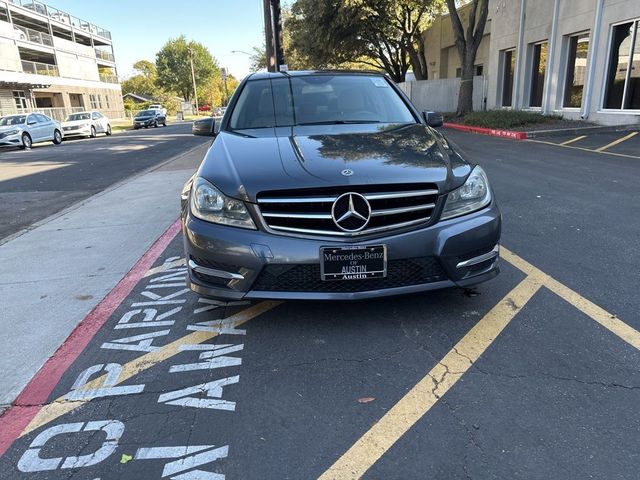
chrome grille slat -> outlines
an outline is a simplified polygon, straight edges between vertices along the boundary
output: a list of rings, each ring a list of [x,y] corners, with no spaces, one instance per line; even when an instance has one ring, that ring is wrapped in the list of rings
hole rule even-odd
[[[271,226],[272,229],[296,233],[300,233],[316,235],[328,235],[352,237],[353,236],[358,236],[386,231],[393,229],[402,228],[422,223],[430,219],[430,216],[425,219],[421,219],[408,222],[404,222],[384,227],[380,227],[351,233],[352,232],[333,231],[323,230],[305,229],[289,227],[279,227]]]
[[[419,205],[411,207],[404,207],[388,209],[380,210],[372,209],[371,217],[386,215],[392,215],[423,210],[429,209],[433,209],[435,207],[435,203],[431,203],[429,204]]]
[[[431,219],[438,200],[438,191],[435,184],[403,184],[348,186],[266,192],[257,195],[257,209],[261,215],[266,227],[274,233],[321,236],[356,237],[428,223]],[[345,231],[336,224],[332,216],[334,201],[348,193],[358,194],[366,199],[370,207],[370,220],[363,230]]]

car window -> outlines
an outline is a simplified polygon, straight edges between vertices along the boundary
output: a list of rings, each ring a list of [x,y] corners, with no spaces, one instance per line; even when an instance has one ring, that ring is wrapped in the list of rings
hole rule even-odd
[[[35,114],[35,118],[36,117],[38,122],[41,123],[48,123],[49,119],[45,116],[41,114]]]
[[[27,124],[30,124],[39,123],[39,122],[36,115],[34,114],[30,114],[32,115],[28,115],[27,120]]]
[[[99,119],[100,118],[98,113],[95,113],[95,111],[92,115],[92,117],[95,121],[95,119]]]
[[[26,116],[24,115],[15,115],[13,116],[8,116],[0,119],[0,126],[7,126],[24,124],[26,120]]]
[[[402,99],[384,77],[377,75],[309,75],[307,76],[257,80],[247,82],[238,99],[230,120],[230,129],[245,129],[325,123],[415,123],[416,119]]]
[[[75,113],[77,114],[72,114],[67,117],[67,121],[87,120],[91,119],[89,113]]]

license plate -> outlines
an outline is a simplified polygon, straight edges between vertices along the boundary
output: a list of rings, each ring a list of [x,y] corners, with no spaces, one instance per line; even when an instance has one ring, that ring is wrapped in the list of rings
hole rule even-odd
[[[386,260],[387,256],[386,245],[373,245],[369,246],[323,247],[320,250],[321,280],[354,280],[386,277]]]

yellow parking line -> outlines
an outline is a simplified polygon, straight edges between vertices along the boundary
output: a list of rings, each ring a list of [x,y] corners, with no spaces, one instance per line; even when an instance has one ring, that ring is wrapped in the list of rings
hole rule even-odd
[[[628,134],[623,137],[616,140],[606,145],[596,149],[594,150],[601,153],[611,147],[615,146],[633,137],[638,134],[638,131],[635,131]]]
[[[582,139],[586,138],[586,135],[581,135],[570,140],[560,143],[560,145],[568,145],[578,141]]]
[[[421,380],[319,478],[319,480],[330,480],[358,479],[416,423],[434,406],[437,402],[463,375],[492,343],[515,316],[541,287],[537,280],[527,277],[511,291],[495,306],[453,347],[437,365]]]
[[[570,145],[565,145],[541,140],[529,139],[526,141],[532,142],[560,147],[579,150],[588,152],[601,154],[606,155],[610,155],[627,158],[638,159],[640,158],[640,156],[637,156],[619,153],[613,152],[592,150],[592,149]]]
[[[605,310],[553,278],[504,247],[501,247],[501,255],[503,259],[507,261],[530,277],[535,279],[560,297],[629,344],[640,350],[640,332],[619,319],[613,314]]]
[[[217,332],[196,331],[180,338],[164,346],[156,351],[145,354],[125,364],[115,385],[121,384],[135,375],[156,365],[181,352],[181,345],[197,344],[202,343],[218,335]],[[44,406],[27,426],[20,436],[24,436],[30,432],[89,402],[91,399],[75,401],[65,400],[63,396]],[[225,319],[231,329],[239,326],[275,307],[283,302],[274,301],[263,301]],[[84,385],[83,390],[102,387],[107,375],[102,375]]]

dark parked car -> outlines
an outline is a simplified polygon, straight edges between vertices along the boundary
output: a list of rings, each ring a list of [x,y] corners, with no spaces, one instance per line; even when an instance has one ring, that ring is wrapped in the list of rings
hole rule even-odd
[[[140,112],[135,116],[133,124],[134,129],[154,127],[158,127],[159,125],[166,126],[166,117],[164,113],[160,110],[154,109],[148,109]]]
[[[432,113],[419,113],[391,80],[381,74],[357,72],[292,72],[252,74],[240,84],[220,125],[203,126],[202,133],[216,137],[198,170],[182,191],[182,221],[190,287],[201,295],[217,298],[351,299],[410,293],[454,286],[467,287],[497,276],[501,216],[484,170],[470,161],[434,127],[442,125],[442,116]]]

